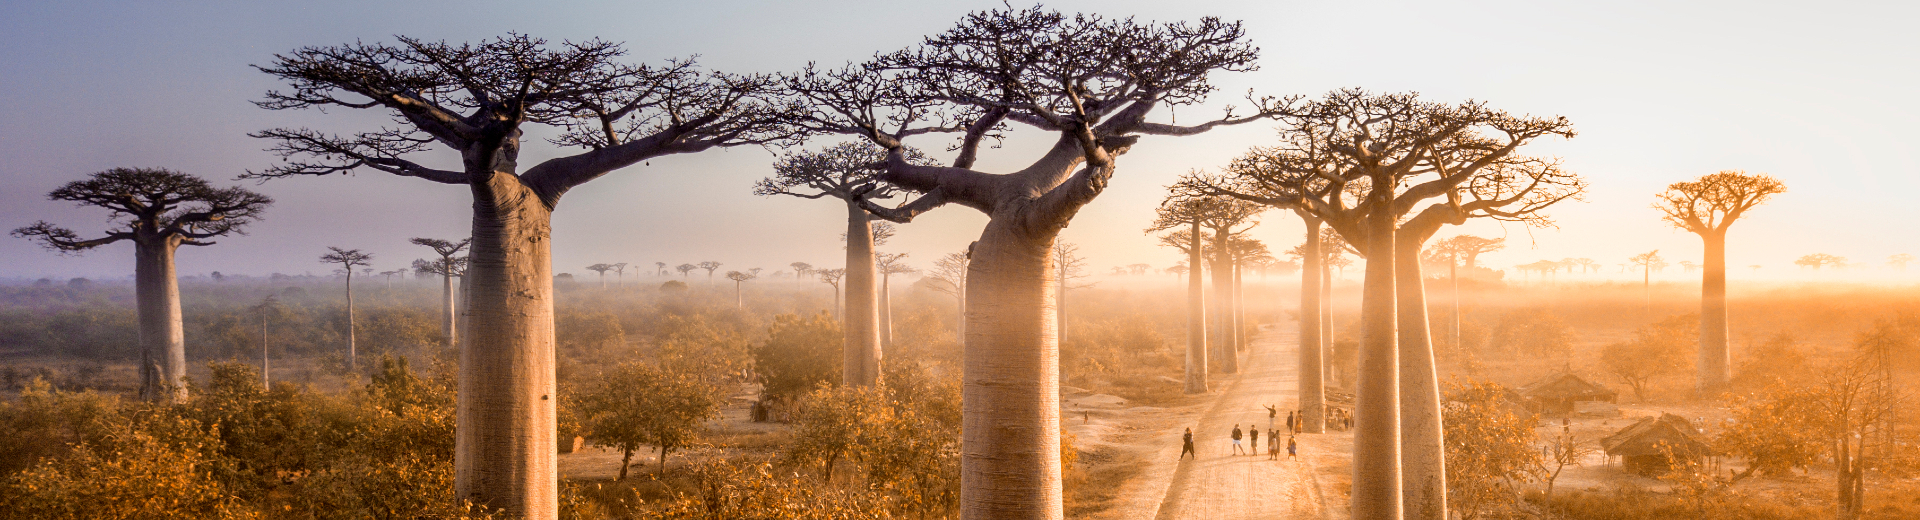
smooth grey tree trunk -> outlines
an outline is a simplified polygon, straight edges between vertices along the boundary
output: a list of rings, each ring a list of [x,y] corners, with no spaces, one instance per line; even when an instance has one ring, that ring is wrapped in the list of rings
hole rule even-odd
[[[262,367],[263,387],[271,388],[270,371],[270,364],[268,334],[268,318],[262,315]]]
[[[878,328],[880,336],[880,352],[883,359],[892,352],[893,347],[890,293],[890,273],[880,273],[880,287],[878,293],[878,301],[879,321]]]
[[[1232,321],[1233,314],[1232,297],[1232,268],[1228,252],[1230,235],[1227,227],[1215,229],[1213,244],[1215,253],[1211,268],[1213,295],[1212,307],[1214,312],[1208,313],[1212,323],[1210,334],[1212,351],[1210,355],[1217,369],[1224,374],[1237,373],[1237,353],[1235,349],[1235,333]]]
[[[170,400],[175,403],[185,402],[188,391],[184,380],[186,367],[182,316],[174,259],[180,239],[154,236],[144,230],[136,230],[136,297],[142,364],[141,396],[148,401]]]
[[[1063,263],[1055,266],[1058,285],[1056,294],[1055,319],[1057,341],[1063,343],[1067,337],[1066,311],[1068,287],[1068,280],[1066,270],[1067,266]],[[1062,358],[1058,372],[1059,385],[1067,386],[1068,377],[1067,360]]]
[[[847,247],[844,284],[846,289],[843,352],[844,356],[843,379],[844,384],[859,386],[874,386],[880,379],[881,347],[878,326],[879,317],[876,294],[876,263],[870,214],[855,202],[848,201]]]
[[[1060,519],[1064,513],[1061,479],[1057,328],[1054,322],[1054,293],[1057,289],[1051,252],[1059,229],[1029,227],[1021,209],[1010,208],[993,216],[974,248],[968,276],[968,322],[964,360],[961,518],[970,520],[999,519]]]
[[[1438,223],[1415,224],[1422,219],[1416,218],[1397,232],[1396,262],[1399,333],[1399,380],[1401,428],[1402,493],[1405,518],[1423,520],[1446,520],[1448,509],[1441,405],[1425,295],[1424,274],[1418,258],[1424,243],[1439,227]]]
[[[357,370],[356,320],[352,289],[353,266],[349,264],[346,268],[346,280],[345,285],[346,307],[348,321],[347,336],[349,351],[348,367],[350,371]]]
[[[1704,244],[1704,257],[1699,341],[1697,391],[1703,397],[1710,397],[1725,389],[1730,379],[1730,355],[1726,285],[1725,231],[1714,232],[1701,233]]]
[[[470,263],[465,279],[467,328],[461,341],[455,467],[455,497],[506,511],[510,517],[553,518],[557,513],[557,466],[555,397],[554,326],[551,256],[551,209],[514,175],[505,171],[483,172],[486,181],[472,183],[474,214]]]
[[[455,301],[455,296],[451,273],[442,273],[442,280],[442,331],[449,348],[456,347],[458,339],[457,328],[457,311]]]
[[[1325,355],[1322,360],[1323,372],[1339,375],[1330,369],[1331,355],[1334,351],[1335,332],[1333,326],[1332,289],[1333,285],[1332,270],[1330,262],[1324,262],[1324,255],[1321,267],[1320,285],[1322,311],[1321,320],[1322,335],[1321,339],[1322,351]],[[1353,382],[1340,380],[1340,384],[1351,387]]]
[[[1321,223],[1319,219],[1303,217],[1307,239],[1303,244],[1302,277],[1300,286],[1298,391],[1301,419],[1305,424],[1301,429],[1307,433],[1325,433],[1325,350],[1321,336],[1321,324],[1326,311],[1322,297],[1322,261],[1319,238]]]
[[[1232,297],[1233,323],[1236,353],[1246,351],[1248,342],[1244,302],[1244,270],[1237,256],[1232,263],[1233,277],[1233,292]]]
[[[1356,401],[1353,466],[1352,518],[1394,520],[1402,519],[1398,361],[1395,250],[1396,218],[1392,212],[1375,210],[1367,214],[1366,260]],[[1392,179],[1376,175],[1373,182],[1376,207],[1390,207]]]
[[[1200,224],[1196,221],[1192,226],[1191,234],[1192,242],[1189,246],[1189,264],[1188,317],[1187,322],[1188,336],[1186,362],[1185,393],[1190,394],[1204,393],[1208,391],[1210,362],[1207,344],[1206,317],[1200,234]]]

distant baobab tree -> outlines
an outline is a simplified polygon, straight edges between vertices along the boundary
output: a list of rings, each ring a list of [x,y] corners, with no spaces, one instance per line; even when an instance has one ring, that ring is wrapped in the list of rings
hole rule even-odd
[[[989,219],[973,250],[965,359],[964,418],[959,506],[963,518],[1061,518],[1062,510],[1057,340],[1049,333],[1050,251],[1056,238],[1078,210],[1101,194],[1115,171],[1117,159],[1147,135],[1188,136],[1220,127],[1269,119],[1279,109],[1270,99],[1250,99],[1254,112],[1181,126],[1149,120],[1176,107],[1201,103],[1215,87],[1208,80],[1214,73],[1250,70],[1258,55],[1239,23],[1205,17],[1196,23],[1144,23],[1133,19],[1072,16],[1038,7],[971,12],[955,27],[903,51],[877,54],[872,61],[832,70],[809,68],[789,80],[788,89],[813,107],[810,129],[866,138],[889,151],[881,181],[924,194],[899,208],[867,207],[879,217],[902,223],[949,202],[982,211]],[[981,142],[1001,136],[1010,121],[1054,135],[1050,149],[1018,172],[995,174],[974,169]],[[936,132],[960,132],[955,158],[946,166],[914,165],[908,159],[905,138]]]
[[[377,274],[383,275],[386,289],[390,290],[392,278],[396,275],[403,275],[408,271],[405,269],[395,269],[397,270],[383,271]]]
[[[713,261],[704,261],[697,264],[698,267],[707,271],[709,275],[709,283],[713,283],[713,278],[715,271],[719,269],[723,264],[721,262]]]
[[[1358,372],[1352,514],[1356,518],[1443,518],[1447,517],[1444,448],[1437,374],[1433,359],[1419,255],[1426,241],[1443,225],[1456,225],[1475,217],[1550,225],[1538,210],[1581,195],[1585,183],[1552,160],[1514,155],[1517,149],[1537,139],[1575,135],[1567,119],[1515,116],[1474,101],[1450,105],[1420,100],[1416,94],[1377,94],[1346,88],[1281,114],[1279,145],[1251,151],[1258,160],[1229,167],[1229,176],[1216,182],[1189,182],[1184,190],[1201,194],[1232,195],[1282,208],[1310,211],[1355,245],[1367,260],[1362,305],[1362,335]],[[1338,185],[1319,193],[1301,179],[1318,179]],[[1427,199],[1438,199],[1423,209],[1417,205]]]
[[[269,295],[260,303],[250,308],[261,319],[262,345],[262,385],[271,388],[271,380],[270,375],[271,371],[269,347],[269,322],[276,317],[284,317],[287,313],[284,307],[279,304],[275,296]]]
[[[1054,249],[1052,262],[1055,268],[1057,288],[1055,295],[1055,320],[1057,341],[1065,342],[1069,330],[1066,318],[1068,295],[1069,290],[1090,287],[1094,284],[1075,285],[1074,281],[1086,278],[1086,259],[1076,254],[1080,246],[1068,242],[1056,241]],[[1067,371],[1064,360],[1058,372],[1063,386],[1066,380]]]
[[[440,311],[442,334],[449,347],[458,346],[458,308],[456,304],[455,289],[451,279],[458,277],[464,277],[467,258],[458,254],[470,247],[471,239],[462,239],[457,242],[431,238],[415,237],[410,240],[413,244],[430,247],[439,258],[432,261],[417,260],[413,265],[415,272],[424,272],[439,275],[442,281],[442,298]]]
[[[1902,253],[1893,255],[1888,258],[1888,265],[1899,271],[1905,271],[1909,263],[1913,262],[1915,259],[1914,255]]]
[[[1458,257],[1463,267],[1470,269],[1478,267],[1477,258],[1481,254],[1498,251],[1504,248],[1504,238],[1485,238],[1469,235],[1458,235],[1435,243],[1435,250],[1449,253]]]
[[[693,271],[699,268],[699,266],[692,264],[682,264],[674,268],[685,278]]]
[[[832,310],[835,318],[838,319],[841,317],[841,303],[840,296],[841,283],[846,271],[840,268],[834,269],[823,269],[814,271],[819,277],[822,283],[828,284],[833,287],[834,297]]]
[[[1237,354],[1240,340],[1234,319],[1233,294],[1233,271],[1230,244],[1232,237],[1258,224],[1254,218],[1268,208],[1264,205],[1231,197],[1206,195],[1192,196],[1175,191],[1156,210],[1156,219],[1146,231],[1153,232],[1198,225],[1199,231],[1186,230],[1198,234],[1194,238],[1208,242],[1202,250],[1203,256],[1211,262],[1205,269],[1212,275],[1213,299],[1204,309],[1189,309],[1190,320],[1197,316],[1205,319],[1208,326],[1206,337],[1210,350],[1207,357],[1210,369],[1229,374],[1238,372]],[[1190,299],[1196,289],[1189,287]]]
[[[665,262],[655,262],[656,268],[656,276],[668,276],[667,263]]]
[[[1580,266],[1582,274],[1587,274],[1591,272],[1599,272],[1601,265],[1598,261],[1590,258],[1577,258],[1571,259],[1574,264]]]
[[[1129,274],[1129,270],[1123,266],[1111,266],[1108,273],[1112,276],[1124,276]]]
[[[111,225],[101,238],[83,239],[74,231],[42,221],[11,231],[13,237],[28,239],[60,254],[74,254],[124,240],[134,243],[136,304],[139,325],[140,397],[150,401],[170,400],[177,403],[187,399],[185,347],[175,257],[179,245],[207,246],[215,243],[209,239],[243,232],[244,227],[256,221],[272,201],[269,197],[237,187],[218,189],[199,177],[163,169],[116,168],[90,175],[86,180],[69,182],[48,193],[48,199],[107,209]]]
[[[939,291],[954,297],[957,303],[958,318],[955,322],[956,341],[964,343],[966,336],[966,321],[968,275],[970,271],[969,250],[948,254],[935,261],[928,277],[932,280],[930,286]]]
[[[1757,264],[1753,265],[1749,265],[1748,267],[1752,270],[1756,272],[1765,266]]]
[[[619,287],[623,284],[624,270],[629,264],[623,262],[621,263],[616,263],[612,264],[613,271],[616,272],[616,280],[615,287]]]
[[[1138,276],[1147,274],[1148,272],[1152,270],[1152,265],[1141,263],[1126,265],[1129,274]]]
[[[585,269],[592,271],[597,272],[599,276],[600,287],[605,290],[606,284],[604,277],[605,273],[615,269],[615,265],[604,263],[597,263],[586,267]]]
[[[399,124],[340,136],[309,129],[272,129],[251,134],[275,142],[272,150],[289,160],[246,176],[260,178],[332,174],[367,169],[465,187],[472,195],[473,242],[468,312],[474,329],[460,364],[454,495],[512,516],[553,517],[557,510],[552,306],[551,215],[563,194],[600,177],[649,159],[725,147],[799,141],[805,136],[786,124],[795,116],[774,77],[727,74],[700,69],[690,58],[646,66],[623,62],[621,45],[596,39],[555,43],[519,33],[475,43],[451,43],[396,36],[397,44],[358,42],[334,46],[304,47],[276,56],[258,70],[286,82],[290,89],[270,91],[258,105],[267,109],[373,109]],[[549,126],[547,143],[586,150],[557,156],[520,168],[530,126]],[[413,161],[433,153],[460,160],[455,167],[437,167]]]
[[[1700,269],[1703,265],[1690,261],[1686,261],[1684,260],[1678,263],[1683,269],[1683,273],[1691,273]]]
[[[760,273],[765,269],[760,267],[755,267],[748,270],[747,272],[757,278]]]
[[[884,253],[876,253],[876,269],[881,278],[878,307],[880,339],[883,350],[893,349],[890,277],[896,274],[912,274],[920,271],[904,262],[907,253],[888,254]]]
[[[795,279],[799,280],[812,271],[813,267],[811,264],[804,262],[794,262],[788,265],[795,271]]]
[[[725,275],[729,279],[736,282],[736,309],[743,308],[742,288],[742,284],[757,277],[753,274],[737,271],[730,271]]]
[[[348,321],[347,326],[348,365],[350,369],[357,366],[357,350],[355,330],[356,324],[351,283],[353,275],[353,267],[367,265],[372,261],[372,256],[357,249],[346,249],[329,246],[329,253],[320,256],[320,262],[325,263],[342,265],[346,276],[345,283],[346,308]]]
[[[774,163],[774,175],[756,182],[754,194],[762,196],[784,195],[809,199],[831,198],[843,205],[848,214],[842,239],[845,243],[846,309],[842,317],[844,340],[843,383],[859,386],[872,386],[879,382],[882,347],[875,247],[893,233],[890,225],[876,226],[874,217],[863,205],[900,196],[898,189],[877,179],[887,158],[886,150],[867,142],[845,142],[822,150],[788,153]],[[928,165],[930,160],[909,149],[909,162]]]
[[[1716,393],[1726,386],[1731,376],[1731,368],[1726,296],[1726,234],[1731,225],[1751,210],[1786,190],[1784,184],[1770,176],[1730,170],[1704,176],[1692,181],[1674,183],[1656,197],[1654,207],[1662,212],[1664,220],[1675,227],[1698,235],[1704,243],[1701,313],[1696,389],[1704,395]],[[1682,262],[1688,273],[1694,269],[1690,262]]]
[[[1650,274],[1667,263],[1659,256],[1657,249],[1638,255],[1629,258],[1629,265],[1636,266],[1643,270],[1643,289],[1646,295],[1646,311],[1651,317]]]
[[[1801,257],[1793,262],[1797,265],[1803,267],[1809,267],[1816,271],[1820,270],[1827,267],[1836,268],[1844,268],[1847,264],[1847,258],[1823,253],[1815,253]]]

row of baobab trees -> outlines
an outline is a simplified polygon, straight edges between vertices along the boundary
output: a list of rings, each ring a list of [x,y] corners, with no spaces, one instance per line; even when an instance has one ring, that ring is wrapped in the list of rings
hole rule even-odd
[[[472,194],[472,230],[464,276],[455,457],[456,495],[516,517],[553,518],[557,513],[551,216],[565,194],[644,161],[735,146],[799,147],[814,139],[845,138],[849,142],[781,156],[760,192],[839,201],[848,209],[848,261],[847,332],[861,354],[849,383],[878,384],[874,291],[873,222],[905,222],[949,204],[972,208],[990,217],[966,257],[961,517],[971,519],[1062,518],[1057,294],[1062,284],[1055,240],[1076,214],[1115,180],[1120,157],[1137,147],[1253,122],[1278,124],[1276,139],[1212,174],[1196,173],[1179,181],[1163,212],[1188,230],[1192,284],[1200,284],[1203,220],[1227,208],[1251,205],[1293,212],[1307,224],[1302,277],[1302,345],[1321,345],[1321,255],[1323,226],[1366,258],[1353,507],[1355,518],[1440,518],[1446,511],[1437,394],[1417,257],[1422,245],[1442,226],[1480,217],[1547,226],[1542,210],[1580,195],[1586,184],[1553,159],[1519,153],[1531,141],[1575,135],[1565,118],[1516,116],[1475,101],[1451,104],[1348,88],[1316,98],[1246,96],[1244,105],[1170,124],[1172,109],[1206,102],[1216,75],[1254,70],[1259,53],[1239,23],[1212,18],[1168,23],[1065,14],[1038,7],[976,12],[913,45],[834,68],[811,64],[788,74],[737,74],[706,70],[689,58],[635,65],[619,44],[599,40],[551,42],[518,33],[471,44],[412,39],[297,48],[255,68],[285,83],[255,103],[268,110],[321,109],[384,111],[400,124],[339,133],[304,127],[255,131],[282,160],[240,177],[262,181],[370,170],[460,187]],[[166,298],[140,300],[143,324],[151,301],[175,301],[171,255],[179,244],[200,245],[256,217],[266,198],[240,189],[196,186],[190,198],[163,189],[115,188],[55,199],[124,207],[134,218],[102,240],[135,240],[140,286]],[[1714,241],[1740,212],[1718,205],[1725,181],[1754,178],[1730,173],[1676,185],[1670,193],[1699,195],[1685,207],[1726,217],[1701,229],[1715,265]],[[984,143],[1036,136],[1053,144],[1014,172],[994,173],[973,169]],[[556,129],[553,158],[522,165],[523,133],[534,125]],[[100,244],[44,223],[17,231],[66,251]],[[1208,365],[1203,301],[1195,299],[1189,374]],[[1315,426],[1323,408],[1320,370],[1303,370],[1302,406]],[[950,155],[941,161],[907,143],[942,143]],[[1303,348],[1302,367],[1321,367],[1322,349]],[[1675,216],[1690,225],[1700,213]]]

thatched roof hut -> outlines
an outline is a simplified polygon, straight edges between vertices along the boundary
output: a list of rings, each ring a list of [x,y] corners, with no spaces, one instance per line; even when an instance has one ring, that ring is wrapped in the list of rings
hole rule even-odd
[[[1670,464],[1669,455],[1684,457],[1703,457],[1713,454],[1707,439],[1687,418],[1664,412],[1660,417],[1647,417],[1601,440],[1601,445],[1608,456],[1621,456],[1628,471],[1644,475],[1652,476],[1664,473]]]
[[[1529,407],[1538,412],[1547,413],[1572,413],[1576,408],[1575,402],[1588,401],[1614,402],[1618,393],[1570,373],[1559,373],[1520,388],[1517,392],[1529,403]]]

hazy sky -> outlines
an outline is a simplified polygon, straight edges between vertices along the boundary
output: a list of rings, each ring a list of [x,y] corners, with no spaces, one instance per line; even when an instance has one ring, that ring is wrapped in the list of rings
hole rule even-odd
[[[1105,0],[1049,3],[1060,11],[1185,21],[1207,15],[1243,20],[1262,53],[1259,72],[1219,75],[1215,107],[1181,110],[1181,118],[1202,117],[1245,92],[1316,95],[1341,87],[1417,92],[1434,101],[1478,99],[1511,112],[1567,116],[1581,133],[1577,138],[1534,145],[1527,153],[1560,156],[1593,185],[1586,201],[1554,208],[1559,230],[1476,224],[1442,232],[1508,237],[1512,247],[1485,260],[1497,266],[1571,257],[1597,258],[1614,270],[1628,255],[1658,248],[1672,261],[1698,258],[1699,240],[1663,224],[1649,204],[1665,184],[1731,168],[1782,178],[1790,191],[1734,227],[1729,265],[1764,264],[1763,270],[1733,269],[1733,276],[1797,276],[1792,259],[1821,251],[1879,266],[1891,253],[1920,253],[1920,181],[1913,143],[1920,142],[1920,100],[1910,92],[1920,80],[1919,4],[1903,2],[1802,4],[1747,2],[1259,2]],[[364,130],[385,120],[370,114],[265,111],[249,103],[279,83],[249,67],[295,47],[407,36],[469,42],[516,31],[556,40],[597,37],[625,43],[632,60],[650,62],[697,54],[706,67],[735,72],[787,72],[812,61],[834,64],[908,46],[995,2],[711,1],[697,2],[167,2],[11,1],[0,7],[0,228],[11,229],[44,218],[92,236],[102,230],[102,213],[43,199],[57,185],[112,167],[167,167],[231,184],[232,176],[275,160],[246,132],[285,125],[343,131]],[[771,153],[754,147],[655,159],[569,192],[553,220],[555,271],[582,274],[591,262],[725,262],[725,269],[840,264],[844,208],[830,201],[753,197],[750,184],[769,173]],[[287,179],[252,187],[279,200],[249,235],[181,252],[180,273],[327,273],[316,260],[327,245],[367,249],[381,270],[400,268],[429,253],[406,238],[465,236],[470,214],[467,189],[366,171],[355,176]],[[1142,261],[1163,268],[1179,259],[1142,233],[1167,184],[1187,169],[1214,168],[1273,136],[1271,124],[1257,123],[1194,137],[1149,137],[1122,158],[1110,189],[1077,217],[1064,238],[1082,245],[1095,271]],[[131,275],[131,245],[118,244],[77,257],[58,256],[20,239],[0,236],[0,278]],[[975,239],[985,218],[972,209],[951,205],[921,217],[883,250],[909,252],[920,266]],[[1025,131],[984,156],[978,168],[1002,172],[1025,165],[1051,138]],[[1271,213],[1255,234],[1280,251],[1299,243],[1300,225],[1290,214]],[[531,142],[522,165],[564,152]],[[457,169],[457,157],[441,152],[439,166]]]

